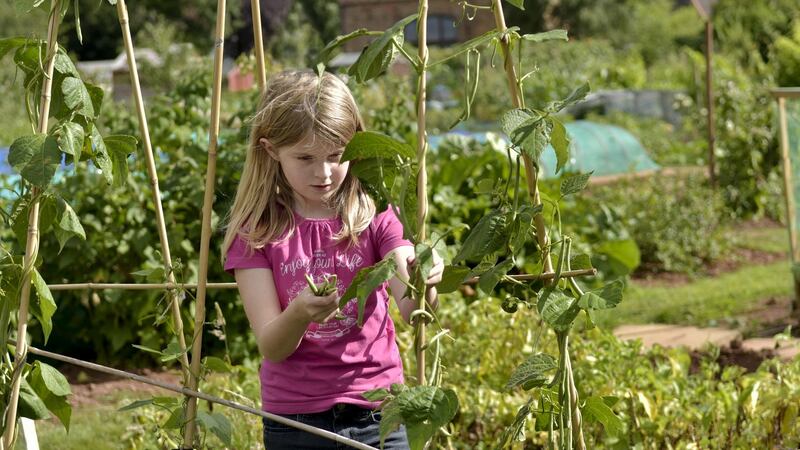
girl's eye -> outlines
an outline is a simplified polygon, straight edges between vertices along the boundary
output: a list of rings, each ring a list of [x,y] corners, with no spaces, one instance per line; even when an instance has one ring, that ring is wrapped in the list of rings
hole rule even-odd
[[[329,155],[328,159],[331,161],[335,162],[339,162],[341,158],[342,154],[340,153],[335,154]]]
[[[298,159],[302,161],[310,161],[314,158],[313,157],[306,155],[302,155],[304,156],[299,156]]]

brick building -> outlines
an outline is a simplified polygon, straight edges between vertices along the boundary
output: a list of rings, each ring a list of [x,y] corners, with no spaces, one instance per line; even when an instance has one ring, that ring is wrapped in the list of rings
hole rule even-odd
[[[462,19],[462,8],[450,0],[429,0],[427,41],[429,45],[448,45],[461,42],[489,31],[495,27],[493,15],[483,11],[473,20]],[[342,29],[343,34],[362,28],[378,31],[387,29],[400,20],[417,12],[419,5],[418,0],[339,0]],[[368,40],[362,39],[345,43],[345,52],[359,52]],[[405,32],[406,39],[412,43],[416,43],[416,21],[408,25]],[[455,22],[459,22],[457,26],[453,26]]]

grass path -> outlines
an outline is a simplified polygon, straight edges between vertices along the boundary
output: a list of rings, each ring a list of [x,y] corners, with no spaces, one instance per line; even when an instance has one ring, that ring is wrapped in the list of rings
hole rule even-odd
[[[601,326],[611,328],[620,324],[645,323],[663,323],[705,326],[718,325],[722,322],[732,321],[734,317],[756,306],[759,302],[772,297],[783,297],[792,295],[791,273],[788,262],[777,262],[768,265],[747,267],[713,278],[703,278],[688,284],[677,286],[642,287],[632,282],[627,290],[624,301],[616,308],[597,316]]]
[[[611,328],[620,324],[663,323],[703,326],[736,325],[736,316],[756,307],[759,303],[768,299],[792,296],[792,278],[788,259],[765,264],[745,265],[734,271],[713,277],[702,277],[690,282],[671,285],[645,285],[634,281],[630,282],[623,302],[616,308],[598,315],[599,325]],[[773,253],[788,252],[788,239],[785,227],[773,225],[752,227],[732,227],[725,232],[727,238],[735,248],[747,249]]]

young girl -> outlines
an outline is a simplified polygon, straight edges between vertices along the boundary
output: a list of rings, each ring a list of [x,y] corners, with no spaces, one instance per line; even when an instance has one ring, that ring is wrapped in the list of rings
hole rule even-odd
[[[387,258],[395,258],[399,274],[387,283],[406,322],[416,306],[405,294],[409,264],[413,264],[414,248],[404,239],[402,226],[390,208],[377,214],[375,205],[355,176],[348,172],[349,162],[339,162],[345,146],[357,131],[365,129],[354,99],[345,84],[334,75],[295,71],[278,74],[271,79],[254,119],[244,169],[230,216],[222,250],[226,253],[225,269],[235,275],[244,308],[264,360],[260,370],[262,409],[378,447],[380,411],[373,411],[379,404],[363,399],[362,392],[403,382],[403,373],[385,284],[371,294],[366,303],[363,327],[357,327],[357,303],[351,300],[338,315],[338,300],[359,270]],[[264,419],[264,441],[268,449],[337,448],[336,442]],[[327,275],[337,275],[338,292],[325,297],[316,297],[307,286],[306,273],[319,285]],[[403,427],[386,438],[385,448],[408,448],[405,431]],[[440,282],[443,266],[438,257],[427,284]]]

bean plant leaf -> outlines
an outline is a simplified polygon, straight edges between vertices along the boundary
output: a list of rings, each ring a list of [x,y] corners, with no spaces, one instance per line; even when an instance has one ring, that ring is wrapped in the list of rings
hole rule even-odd
[[[570,141],[564,124],[556,118],[551,116],[549,119],[552,125],[551,140],[551,144],[555,152],[557,163],[555,172],[557,173],[563,169],[569,161],[570,156],[569,147]]]
[[[623,300],[624,283],[620,278],[605,285],[599,290],[595,290],[584,293],[579,300],[578,305],[585,310],[597,310],[608,309],[616,307]]]
[[[38,301],[30,303],[30,308],[31,312],[37,319],[40,323],[42,327],[45,343],[47,342],[52,328],[52,317],[57,308],[57,306],[46,283],[37,270],[34,267],[31,271],[31,281],[36,292]]]
[[[150,398],[150,399],[137,400],[122,407],[117,410],[119,412],[127,411],[150,405],[154,403],[154,399]]]
[[[562,197],[573,194],[579,192],[587,187],[590,178],[593,173],[593,171],[587,173],[571,176],[563,180],[561,184],[560,191]]]
[[[78,78],[72,77],[67,77],[62,81],[61,89],[64,96],[64,102],[68,108],[89,119],[94,118],[95,112],[92,99],[83,81]]]
[[[568,35],[566,30],[561,29],[557,29],[544,32],[522,35],[522,39],[532,42],[536,42],[536,43],[553,40],[559,40],[568,41]]]
[[[84,130],[80,125],[74,122],[67,121],[61,123],[59,126],[59,147],[62,152],[72,155],[75,161],[79,161],[84,142]]]
[[[505,387],[509,390],[519,386],[526,390],[546,385],[549,381],[549,377],[547,374],[557,368],[558,364],[555,358],[547,354],[540,353],[531,356],[515,369]]]
[[[428,68],[434,66],[456,57],[474,48],[477,48],[487,44],[503,35],[502,31],[492,30],[481,35],[464,42],[454,47],[448,48],[448,54],[441,59],[428,64]],[[516,27],[512,27],[507,30],[507,32],[513,31],[519,29]]]
[[[223,414],[215,412],[211,413],[208,413],[204,411],[197,411],[197,420],[199,425],[204,428],[213,433],[221,442],[227,446],[231,446],[232,440],[232,427],[230,421]]]
[[[109,154],[103,138],[96,126],[92,126],[91,138],[92,152],[93,156],[92,158],[97,167],[101,170],[103,176],[108,184],[112,184],[114,180],[113,167],[113,162]]]
[[[449,265],[444,268],[441,282],[437,286],[437,292],[440,294],[455,292],[465,280],[471,270],[467,267],[463,266],[453,266]]]
[[[427,244],[421,243],[417,243],[415,246],[415,263],[419,268],[422,280],[427,280],[430,273],[433,267],[433,248]]]
[[[57,416],[67,431],[69,430],[72,409],[66,397],[72,393],[65,377],[54,368],[37,360],[30,375],[30,384],[32,388],[37,394],[49,411]]]
[[[55,202],[56,208],[56,219],[54,223],[56,237],[59,243],[59,254],[67,241],[74,236],[79,237],[84,240],[86,239],[85,232],[76,213],[66,201],[61,198],[56,198]]]
[[[537,306],[541,315],[543,320],[551,326],[556,331],[565,331],[569,329],[580,311],[577,300],[573,297],[569,296],[558,290],[552,290],[548,289],[542,296],[539,301]]]
[[[622,421],[606,403],[602,397],[597,396],[593,396],[586,399],[584,406],[581,408],[584,416],[589,421],[596,421],[601,423],[609,434],[614,436],[618,435],[622,431],[623,425]]]
[[[9,150],[8,159],[9,164],[27,181],[39,187],[46,187],[52,179],[61,160],[61,153],[58,147],[58,142],[54,137],[39,133],[34,135],[25,136],[17,139],[13,142]]]
[[[318,58],[318,62],[327,65],[340,51],[343,44],[359,37],[375,34],[380,34],[380,32],[372,32],[365,28],[361,28],[347,34],[338,36],[326,45],[320,52]]]
[[[77,78],[80,78],[80,74],[69,56],[61,46],[55,56],[54,69],[59,73]]]
[[[211,356],[203,357],[203,365],[208,369],[215,372],[220,373],[228,373],[232,372],[232,367],[224,360],[220,358]]]
[[[507,273],[510,269],[514,267],[514,263],[512,259],[507,259],[496,265],[491,269],[480,276],[478,283],[478,287],[485,293],[487,294],[491,293],[499,282]]]
[[[459,251],[453,260],[453,264],[462,261],[480,259],[487,255],[500,249],[505,242],[507,226],[507,222],[505,213],[496,209],[489,212],[488,214],[481,218],[466,238]]]
[[[372,42],[363,50],[358,59],[349,69],[348,73],[356,78],[357,82],[362,83],[376,77],[388,67],[394,57],[396,51],[395,45],[402,46],[403,40],[403,31],[406,26],[417,18],[417,13],[401,20],[388,29],[379,37]]]
[[[380,437],[380,444],[382,449],[386,437],[391,433],[399,429],[399,428],[403,423],[403,418],[400,406],[396,401],[392,401],[383,406],[382,411],[382,417],[379,425]]]
[[[525,425],[531,412],[531,405],[534,399],[530,399],[526,404],[520,407],[512,423],[503,433],[496,448],[506,448],[507,443],[523,440],[525,431]]]
[[[569,106],[570,106],[583,100],[589,92],[590,88],[588,83],[585,83],[580,86],[574,90],[564,99],[560,101],[553,102],[548,109],[551,112],[558,112]]]
[[[34,420],[49,419],[48,409],[43,401],[32,388],[28,381],[22,378],[20,385],[18,409],[17,412],[19,417],[25,417]]]
[[[516,7],[521,10],[524,10],[524,0],[506,0],[508,3]]]
[[[137,141],[134,137],[126,135],[111,135],[103,138],[104,143],[111,161],[114,184],[114,186],[124,186],[128,176],[128,168],[127,159],[129,155],[135,153]]]
[[[387,389],[383,388],[377,388],[379,389],[370,390],[361,394],[366,400],[374,402],[383,400],[392,394]]]
[[[415,159],[416,153],[412,147],[407,144],[396,139],[381,133],[369,131],[356,133],[346,147],[344,152],[341,157],[341,161],[347,161],[371,158],[383,158],[389,164],[397,160],[398,155],[404,159]]]
[[[53,367],[40,361],[34,361],[34,368],[31,375],[34,380],[40,380],[51,394],[58,396],[66,396],[71,394],[70,386],[65,376]]]
[[[592,269],[591,257],[587,254],[577,254],[571,256],[570,261],[570,266],[571,270],[577,270]]]
[[[434,386],[415,386],[400,393],[396,400],[401,415],[406,427],[411,450],[422,450],[438,428],[445,425],[451,421],[457,412],[459,403],[455,391],[451,389],[444,389]]]
[[[524,109],[515,109],[505,113],[501,119],[501,123],[503,130],[515,146],[519,148],[533,159],[537,161],[549,142],[552,126],[549,120],[545,120],[543,115],[536,111]]]
[[[359,327],[363,326],[364,310],[367,298],[382,284],[394,276],[397,268],[394,258],[387,258],[372,266],[361,269],[343,294],[339,301],[339,309],[343,308],[352,298],[357,298],[358,304],[358,317],[357,322]]]
[[[34,45],[38,44],[40,42],[38,40],[21,37],[9,37],[0,39],[0,61],[8,53],[12,50],[20,47]]]

